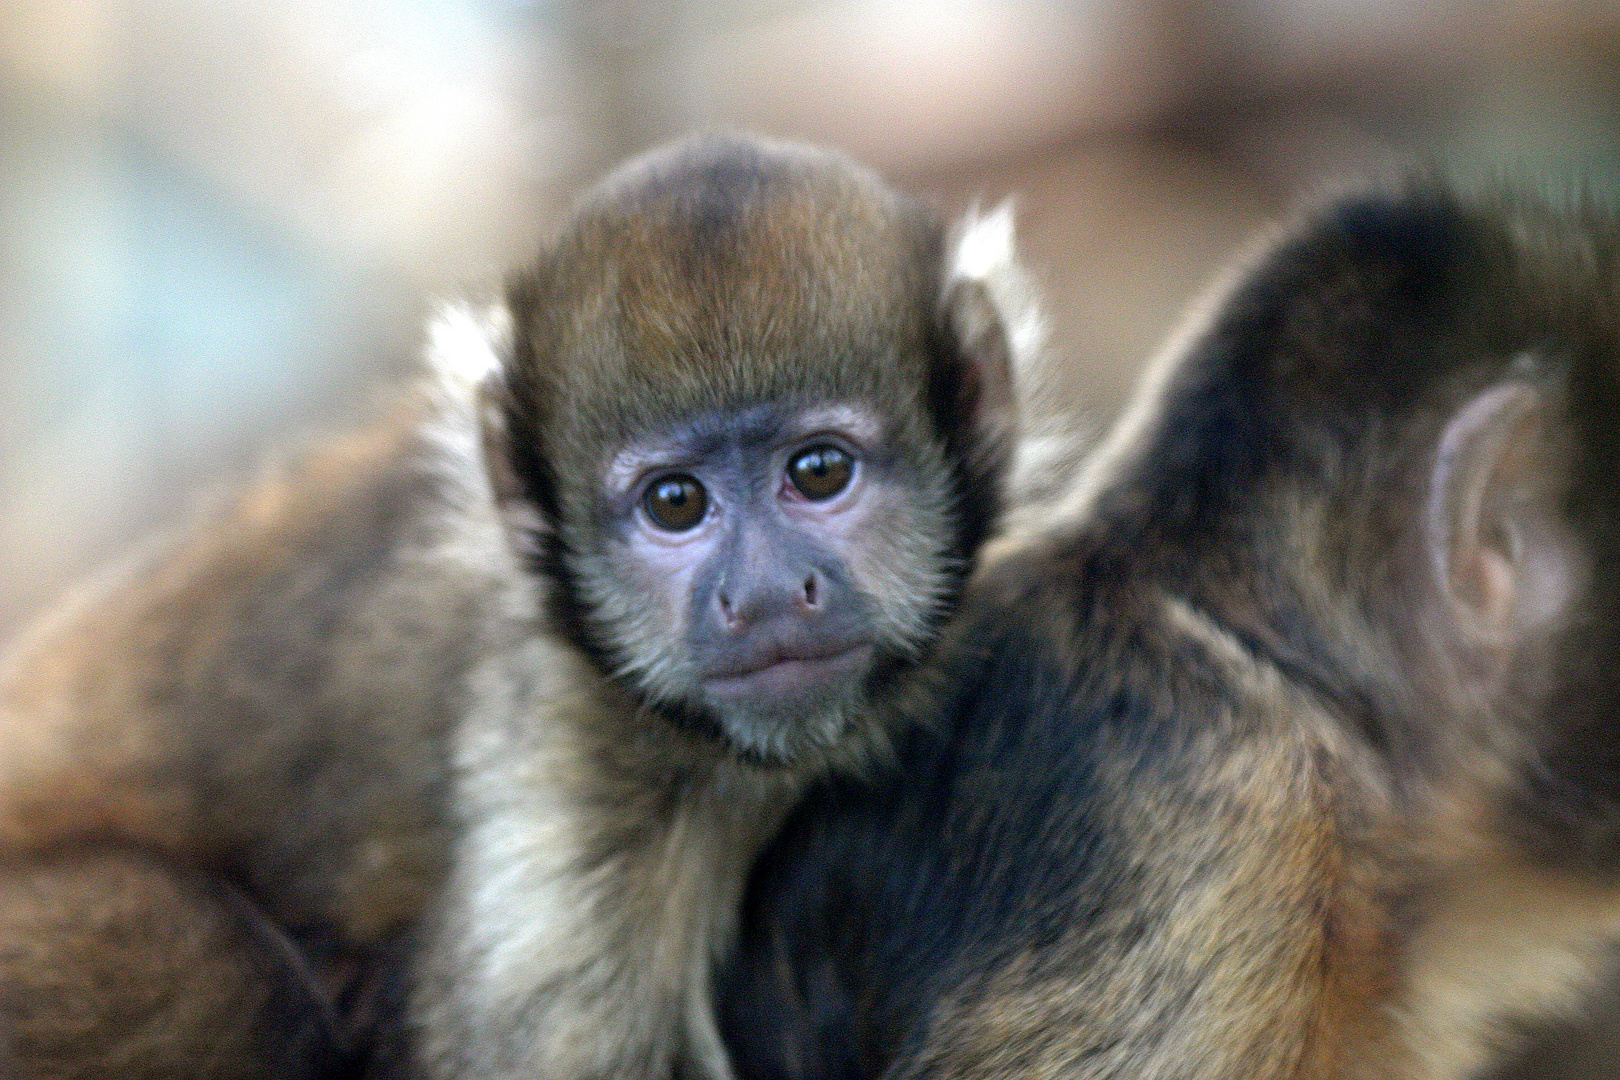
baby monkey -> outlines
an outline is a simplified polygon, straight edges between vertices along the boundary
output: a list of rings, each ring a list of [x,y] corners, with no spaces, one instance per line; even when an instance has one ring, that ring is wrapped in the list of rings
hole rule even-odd
[[[1016,289],[1007,216],[991,214],[950,235],[932,213],[837,154],[789,144],[709,136],[666,147],[625,165],[585,195],[556,241],[492,310],[451,312],[434,330],[434,374],[371,431],[318,449],[83,593],[20,640],[0,671],[0,842],[14,864],[0,891],[0,1059],[21,1075],[128,1075],[130,1064],[175,1075],[318,1074],[321,1052],[287,1066],[288,1027],[350,1065],[378,954],[407,941],[404,1059],[425,1076],[586,1078],[730,1075],[709,1007],[710,960],[728,945],[745,870],[811,778],[883,752],[893,698],[948,616],[997,511],[1014,421],[1011,342],[1034,315]],[[159,987],[140,1024],[129,1021],[128,986]],[[221,979],[246,990],[215,1009]],[[108,941],[148,943],[103,961]]]

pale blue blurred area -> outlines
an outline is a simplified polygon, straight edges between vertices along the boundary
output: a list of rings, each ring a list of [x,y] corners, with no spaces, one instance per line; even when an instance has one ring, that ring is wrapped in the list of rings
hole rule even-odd
[[[336,396],[353,391],[409,352],[420,311],[382,268],[347,265],[175,163],[123,139],[12,129],[5,132],[6,175],[3,426],[0,430],[0,531],[8,573],[27,560],[46,567],[92,562],[133,527],[183,511],[199,482],[239,470],[254,453],[253,443],[289,423],[318,420]]]
[[[362,417],[373,398],[412,369],[432,299],[478,284],[532,251],[545,224],[549,164],[518,161],[557,102],[536,95],[534,115],[525,113],[527,48],[500,46],[525,32],[544,5],[425,3],[263,6],[216,3],[20,5],[0,9],[0,206],[0,631],[142,532],[182,515],[213,488],[252,469],[268,445]]]
[[[1553,189],[1579,181],[1605,191],[1620,177],[1620,9],[1583,0],[1229,0],[535,0],[0,0],[0,635],[83,575],[292,439],[354,422],[415,364],[425,318],[437,300],[484,288],[536,251],[578,188],[622,156],[691,128],[737,126],[840,146],[951,209],[1017,195],[1022,246],[1051,303],[1053,408],[1104,417],[1201,286],[1250,237],[1311,188],[1417,155],[1468,172],[1507,171]]]

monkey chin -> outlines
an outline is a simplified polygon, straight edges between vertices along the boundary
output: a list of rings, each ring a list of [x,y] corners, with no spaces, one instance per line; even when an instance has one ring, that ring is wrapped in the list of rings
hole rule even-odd
[[[761,766],[803,768],[838,755],[850,742],[851,731],[871,709],[867,686],[877,663],[877,648],[867,643],[824,657],[779,659],[749,672],[705,678],[702,696],[707,711],[726,741],[742,759]]]

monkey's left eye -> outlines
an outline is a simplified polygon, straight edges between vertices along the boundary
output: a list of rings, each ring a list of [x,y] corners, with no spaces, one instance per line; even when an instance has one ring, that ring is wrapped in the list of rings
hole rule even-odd
[[[788,478],[798,491],[811,500],[826,500],[838,494],[848,485],[853,475],[855,463],[851,455],[835,446],[829,444],[811,447],[790,460],[787,469]]]
[[[703,520],[707,507],[707,493],[695,477],[685,474],[673,474],[658,479],[647,490],[643,498],[643,504],[647,514],[658,526],[670,531],[685,531],[695,527]]]

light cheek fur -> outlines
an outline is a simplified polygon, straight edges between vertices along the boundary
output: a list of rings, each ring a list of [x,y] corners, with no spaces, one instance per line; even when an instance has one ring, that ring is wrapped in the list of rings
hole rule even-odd
[[[581,594],[594,615],[593,625],[602,633],[621,664],[615,674],[632,679],[656,699],[677,702],[690,693],[698,672],[685,645],[689,626],[691,583],[701,551],[686,549],[666,560],[651,562],[642,558],[634,544],[620,544],[607,549],[598,549],[576,560],[576,579]]]
[[[948,490],[939,482],[917,486],[875,482],[868,494],[869,506],[859,525],[850,531],[847,547],[852,553],[850,568],[859,593],[871,604],[882,643],[898,655],[911,655],[927,636],[930,623],[947,603],[954,578],[933,538],[946,535],[951,503]],[[917,477],[929,477],[930,470],[918,469]]]

